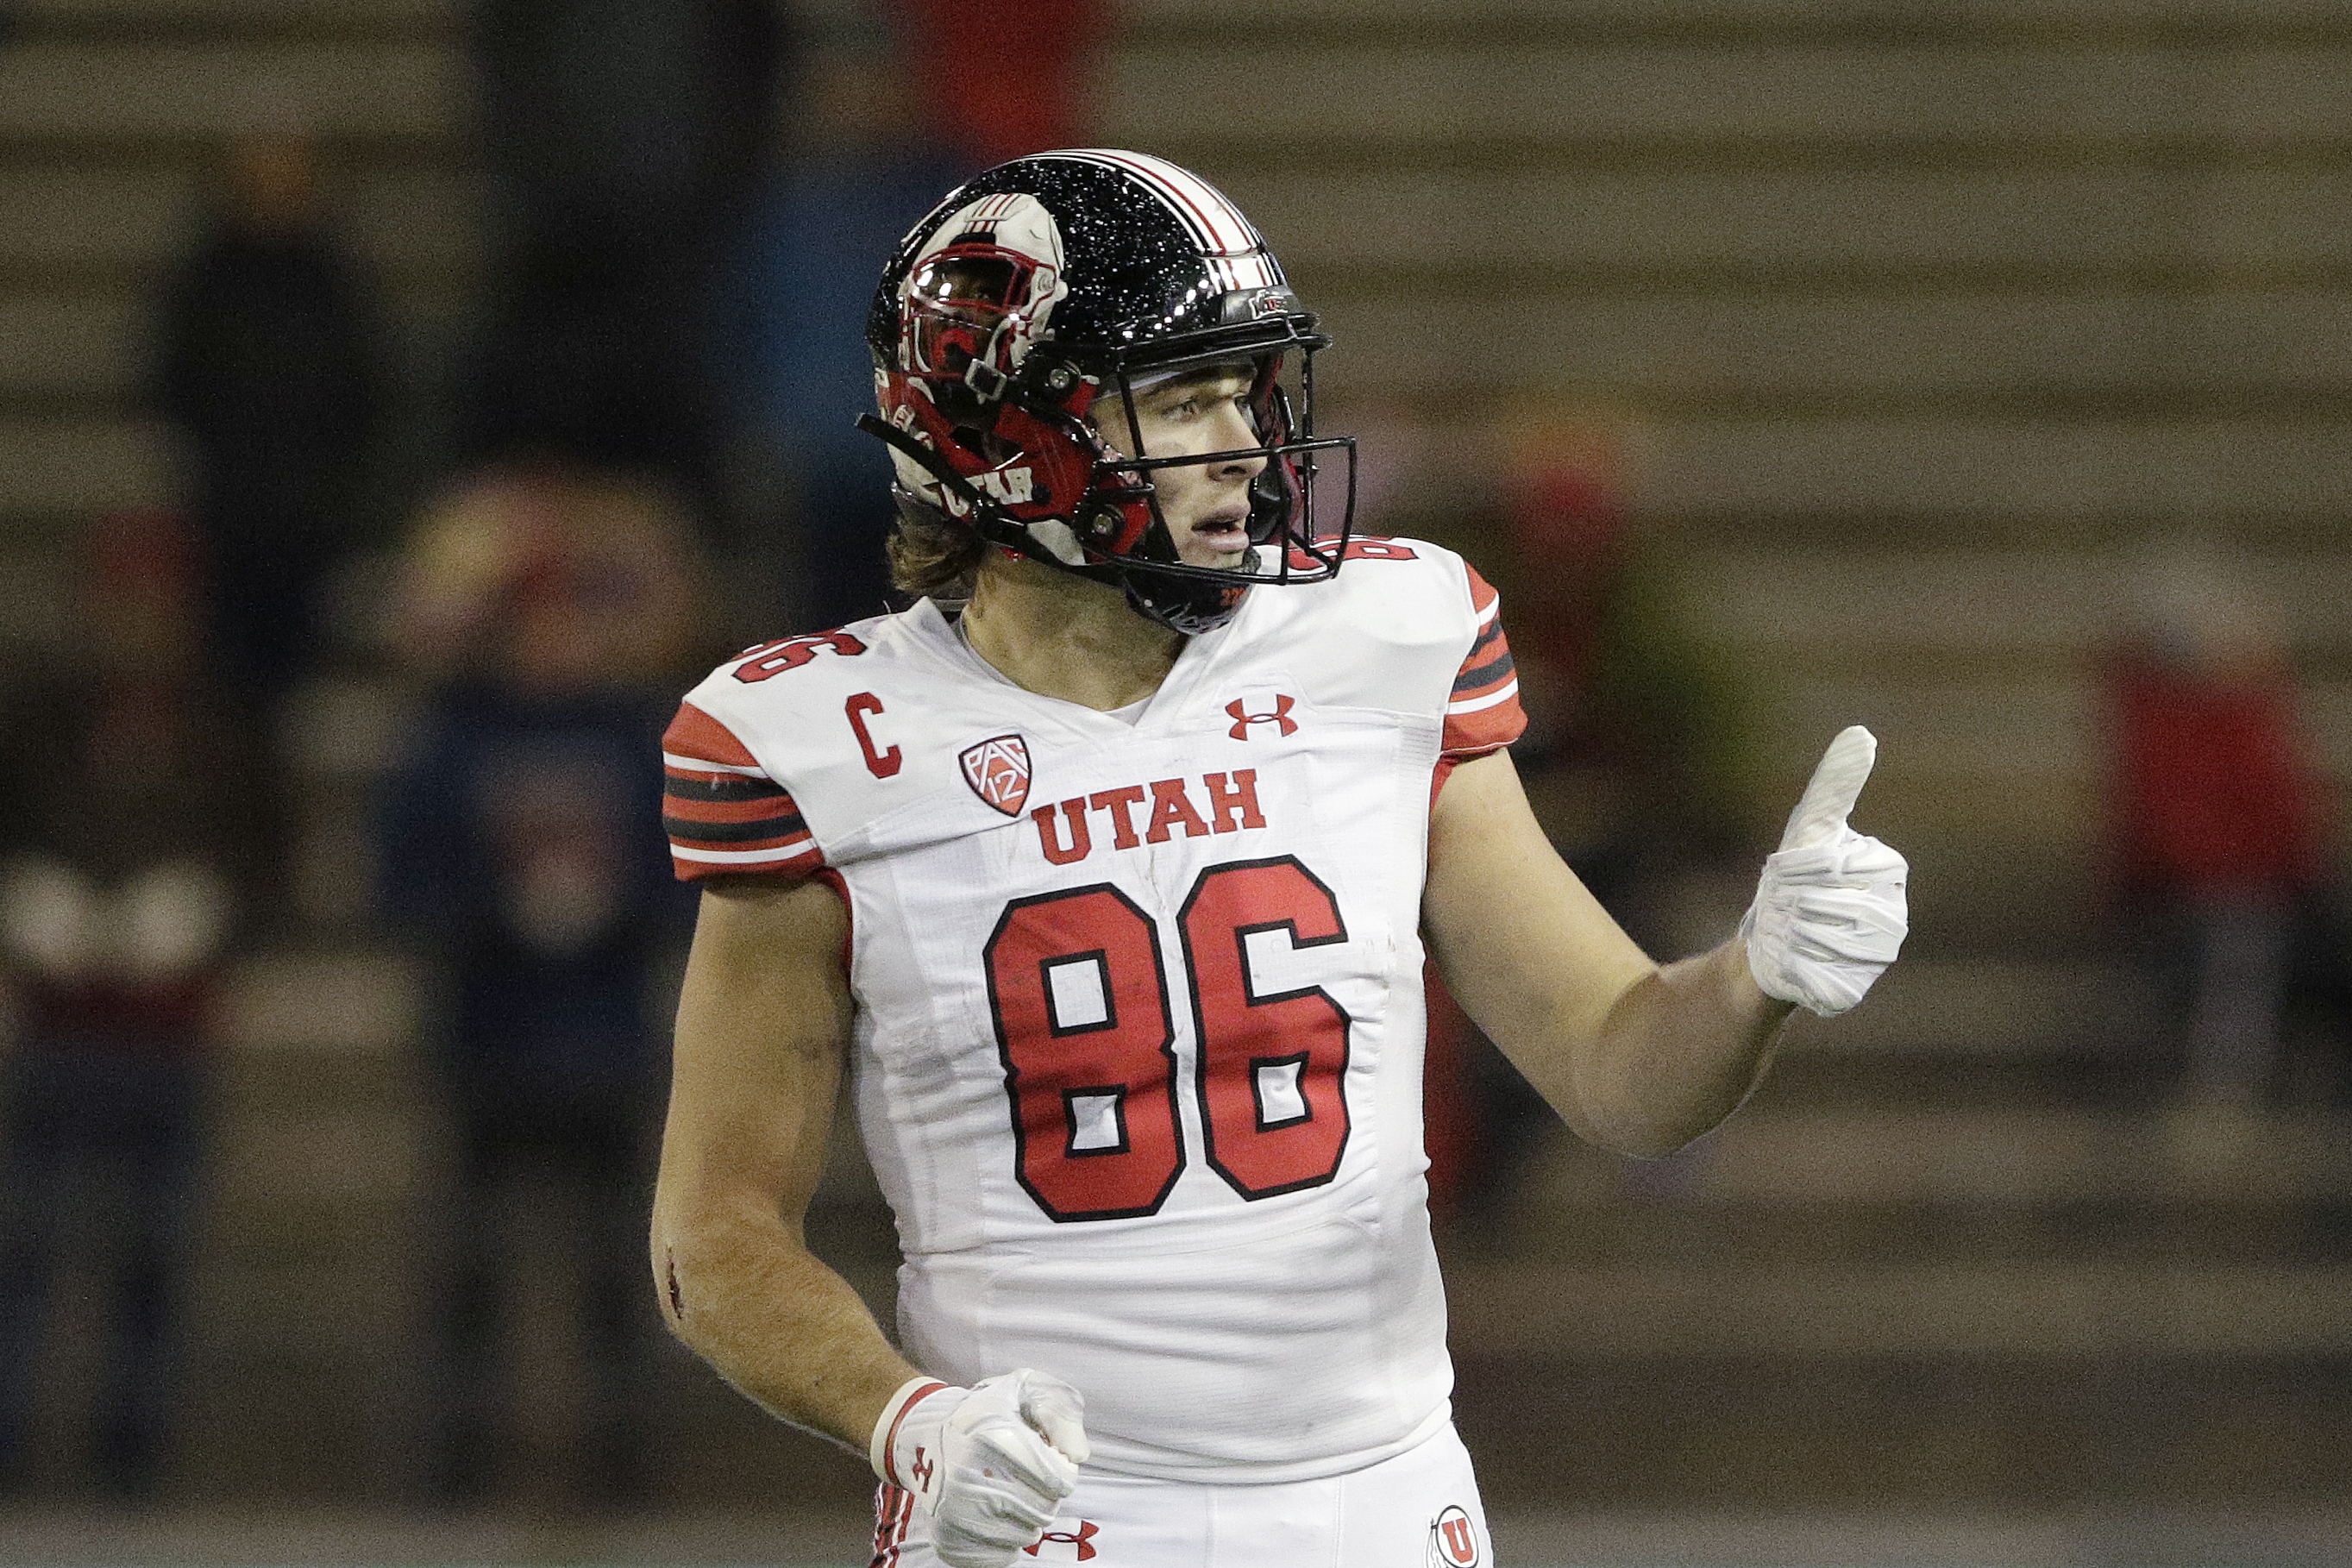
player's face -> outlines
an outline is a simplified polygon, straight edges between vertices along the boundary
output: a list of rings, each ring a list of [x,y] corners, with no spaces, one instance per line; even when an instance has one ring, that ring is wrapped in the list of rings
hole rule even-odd
[[[1142,453],[1155,458],[1230,451],[1259,446],[1261,440],[1247,406],[1254,378],[1249,365],[1208,367],[1147,388],[1135,395],[1131,429],[1126,403],[1111,398],[1097,411],[1098,427],[1108,445],[1128,454],[1139,434]],[[1252,455],[1200,465],[1180,465],[1150,470],[1150,478],[1180,559],[1188,564],[1229,569],[1243,565],[1249,552],[1250,482],[1266,466],[1264,456]]]

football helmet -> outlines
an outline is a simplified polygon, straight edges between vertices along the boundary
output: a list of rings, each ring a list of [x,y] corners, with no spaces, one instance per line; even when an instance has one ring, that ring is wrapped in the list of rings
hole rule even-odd
[[[990,542],[1065,571],[1121,587],[1136,610],[1180,633],[1204,632],[1231,619],[1252,584],[1322,582],[1339,570],[1350,529],[1356,471],[1353,439],[1314,436],[1312,360],[1330,342],[1297,299],[1259,233],[1227,198],[1197,176],[1158,157],[1116,150],[1066,150],[1025,156],[987,170],[949,195],[908,233],[880,280],[867,321],[880,413],[858,423],[891,445],[901,497],[969,525]],[[1088,410],[1174,374],[1218,364],[1246,368],[1256,447],[1211,455],[1152,456],[1130,417],[1117,450],[1094,427]],[[1229,570],[1181,562],[1152,480],[1160,469],[1255,458],[1265,464],[1251,483],[1248,564]],[[1338,503],[1318,519],[1318,485]]]

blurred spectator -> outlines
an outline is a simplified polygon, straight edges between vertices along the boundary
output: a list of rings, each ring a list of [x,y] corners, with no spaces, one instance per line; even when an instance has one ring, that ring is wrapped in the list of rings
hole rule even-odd
[[[2283,1013],[2297,989],[2341,1007],[2347,934],[2333,913],[2326,787],[2296,714],[2295,680],[2273,630],[2238,572],[2213,550],[2193,543],[2168,548],[2143,565],[2132,618],[2122,629],[2102,669],[2109,745],[2109,839],[2117,908],[2181,1026],[2188,1089],[2200,1100],[2246,1107],[2264,1097],[2278,1065]]]
[[[961,155],[974,171],[1029,153],[1087,144],[1086,87],[1096,49],[1108,34],[1111,10],[1106,0],[1001,0],[980,5],[965,0],[895,0],[913,39],[909,66],[935,138]],[[908,216],[907,227],[921,214],[919,208]]]
[[[873,367],[864,333],[875,276],[913,221],[970,170],[925,137],[922,114],[893,37],[877,23],[842,28],[814,40],[800,93],[792,153],[757,206],[728,290],[723,331],[754,462],[766,482],[740,549],[768,603],[736,606],[749,635],[767,636],[842,624],[884,611],[891,594],[886,560],[876,546],[894,521],[887,449],[853,423],[874,405]]]
[[[887,564],[870,546],[893,522],[887,450],[853,423],[873,402],[871,362],[863,339],[873,277],[905,232],[941,193],[985,165],[1025,153],[1085,142],[1084,83],[1110,15],[1101,0],[1029,0],[983,6],[924,0],[877,0],[870,9],[845,8],[806,39],[786,158],[758,204],[723,298],[719,333],[749,437],[755,492],[738,550],[761,603],[735,606],[751,632],[834,626],[882,612],[891,603]]]
[[[577,1471],[590,1497],[620,1503],[638,1497],[645,1483],[643,1371],[654,1325],[643,1261],[650,1131],[661,1101],[656,977],[682,944],[692,908],[669,876],[664,844],[644,827],[658,816],[662,780],[654,759],[697,615],[696,583],[678,511],[659,490],[639,482],[547,463],[493,471],[469,483],[424,522],[407,555],[399,641],[441,688],[411,755],[390,781],[381,819],[383,900],[393,920],[438,964],[446,1000],[433,1058],[456,1139],[435,1313],[433,1485],[444,1500],[469,1500],[494,1487],[510,1362],[500,1319],[522,1225],[559,1237],[579,1286],[587,1413],[586,1461]],[[528,1217],[517,1206],[532,1193],[560,1206]]]
[[[716,398],[708,344],[712,288],[772,143],[776,80],[786,42],[771,0],[682,0],[657,5],[629,0],[475,0],[471,38],[482,90],[482,140],[492,186],[494,266],[491,309],[463,419],[465,456],[474,461],[535,448],[552,449],[586,463],[655,469],[709,510]]]
[[[489,466],[458,485],[423,519],[405,547],[389,633],[397,661],[430,680],[467,685],[492,678],[529,690],[658,689],[693,658],[702,579],[680,508],[656,481],[544,457]]]
[[[1505,447],[1496,510],[1511,551],[1504,579],[1532,733],[1513,753],[1538,781],[1538,809],[1566,858],[1633,937],[1650,950],[1676,945],[1670,915],[1654,897],[1680,872],[1741,851],[1749,765],[1744,694],[1732,672],[1707,659],[1679,627],[1669,563],[1630,527],[1631,462],[1624,419],[1571,404],[1531,400],[1506,411],[1498,421]]]
[[[0,972],[16,996],[19,1036],[5,1063],[5,1121],[0,1121],[0,1483],[25,1485],[33,1468],[28,1424],[51,1317],[76,1301],[60,1286],[96,1279],[100,1289],[80,1304],[101,1321],[102,1385],[96,1394],[97,1477],[110,1494],[136,1498],[153,1489],[166,1459],[177,1381],[177,1345],[214,1078],[210,1015],[232,921],[230,821],[245,779],[220,742],[223,729],[201,673],[192,552],[185,531],[169,516],[132,514],[99,524],[85,563],[85,644],[74,664],[12,696],[0,734]]]
[[[381,413],[383,385],[377,300],[329,228],[318,195],[313,149],[296,136],[244,139],[230,148],[219,211],[168,280],[160,309],[153,398],[183,437],[192,462],[195,516],[209,574],[209,662],[235,698],[262,714],[312,665],[317,647],[320,586],[356,541],[363,473]]]
[[[1671,959],[1718,940],[1738,917],[1740,903],[1713,909],[1706,894],[1717,867],[1736,862],[1743,902],[1751,872],[1744,855],[1748,756],[1745,697],[1732,673],[1709,662],[1679,629],[1667,565],[1630,528],[1631,463],[1624,419],[1569,403],[1538,398],[1502,410],[1495,421],[1501,443],[1487,534],[1509,541],[1508,561],[1496,563],[1530,729],[1512,752],[1538,820],[1576,874],[1645,951]],[[1458,1058],[1475,1087],[1469,1096],[1432,1100],[1433,1159],[1460,1162],[1433,1177],[1473,1204],[1498,1194],[1521,1156],[1555,1124],[1542,1100],[1448,1002],[1432,1011],[1433,1079]],[[1444,1125],[1445,1115],[1469,1113],[1481,1124],[1475,1135]]]

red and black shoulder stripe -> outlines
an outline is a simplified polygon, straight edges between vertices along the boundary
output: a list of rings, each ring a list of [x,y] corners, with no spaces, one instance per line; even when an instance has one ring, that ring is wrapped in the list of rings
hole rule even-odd
[[[689,881],[724,874],[806,876],[823,868],[824,858],[791,795],[770,776],[742,743],[719,721],[689,703],[683,705],[664,736],[665,791],[664,822],[677,879]]]
[[[1474,639],[1454,680],[1447,705],[1442,748],[1444,755],[1456,762],[1489,753],[1518,739],[1528,722],[1518,700],[1518,682],[1514,661],[1500,623],[1498,595],[1475,570],[1465,565],[1477,626]]]

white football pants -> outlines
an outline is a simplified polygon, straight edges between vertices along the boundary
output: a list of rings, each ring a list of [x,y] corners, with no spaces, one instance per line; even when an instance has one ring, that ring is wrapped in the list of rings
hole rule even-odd
[[[1468,1455],[1450,1424],[1411,1450],[1366,1468],[1318,1480],[1265,1485],[1211,1484],[1110,1476],[1087,1471],[1042,1542],[1014,1558],[1014,1565],[1088,1563],[1097,1568],[1488,1568],[1493,1552]],[[873,1568],[940,1568],[928,1541],[928,1521],[912,1506],[911,1496],[886,1484],[877,1494],[877,1535]]]

